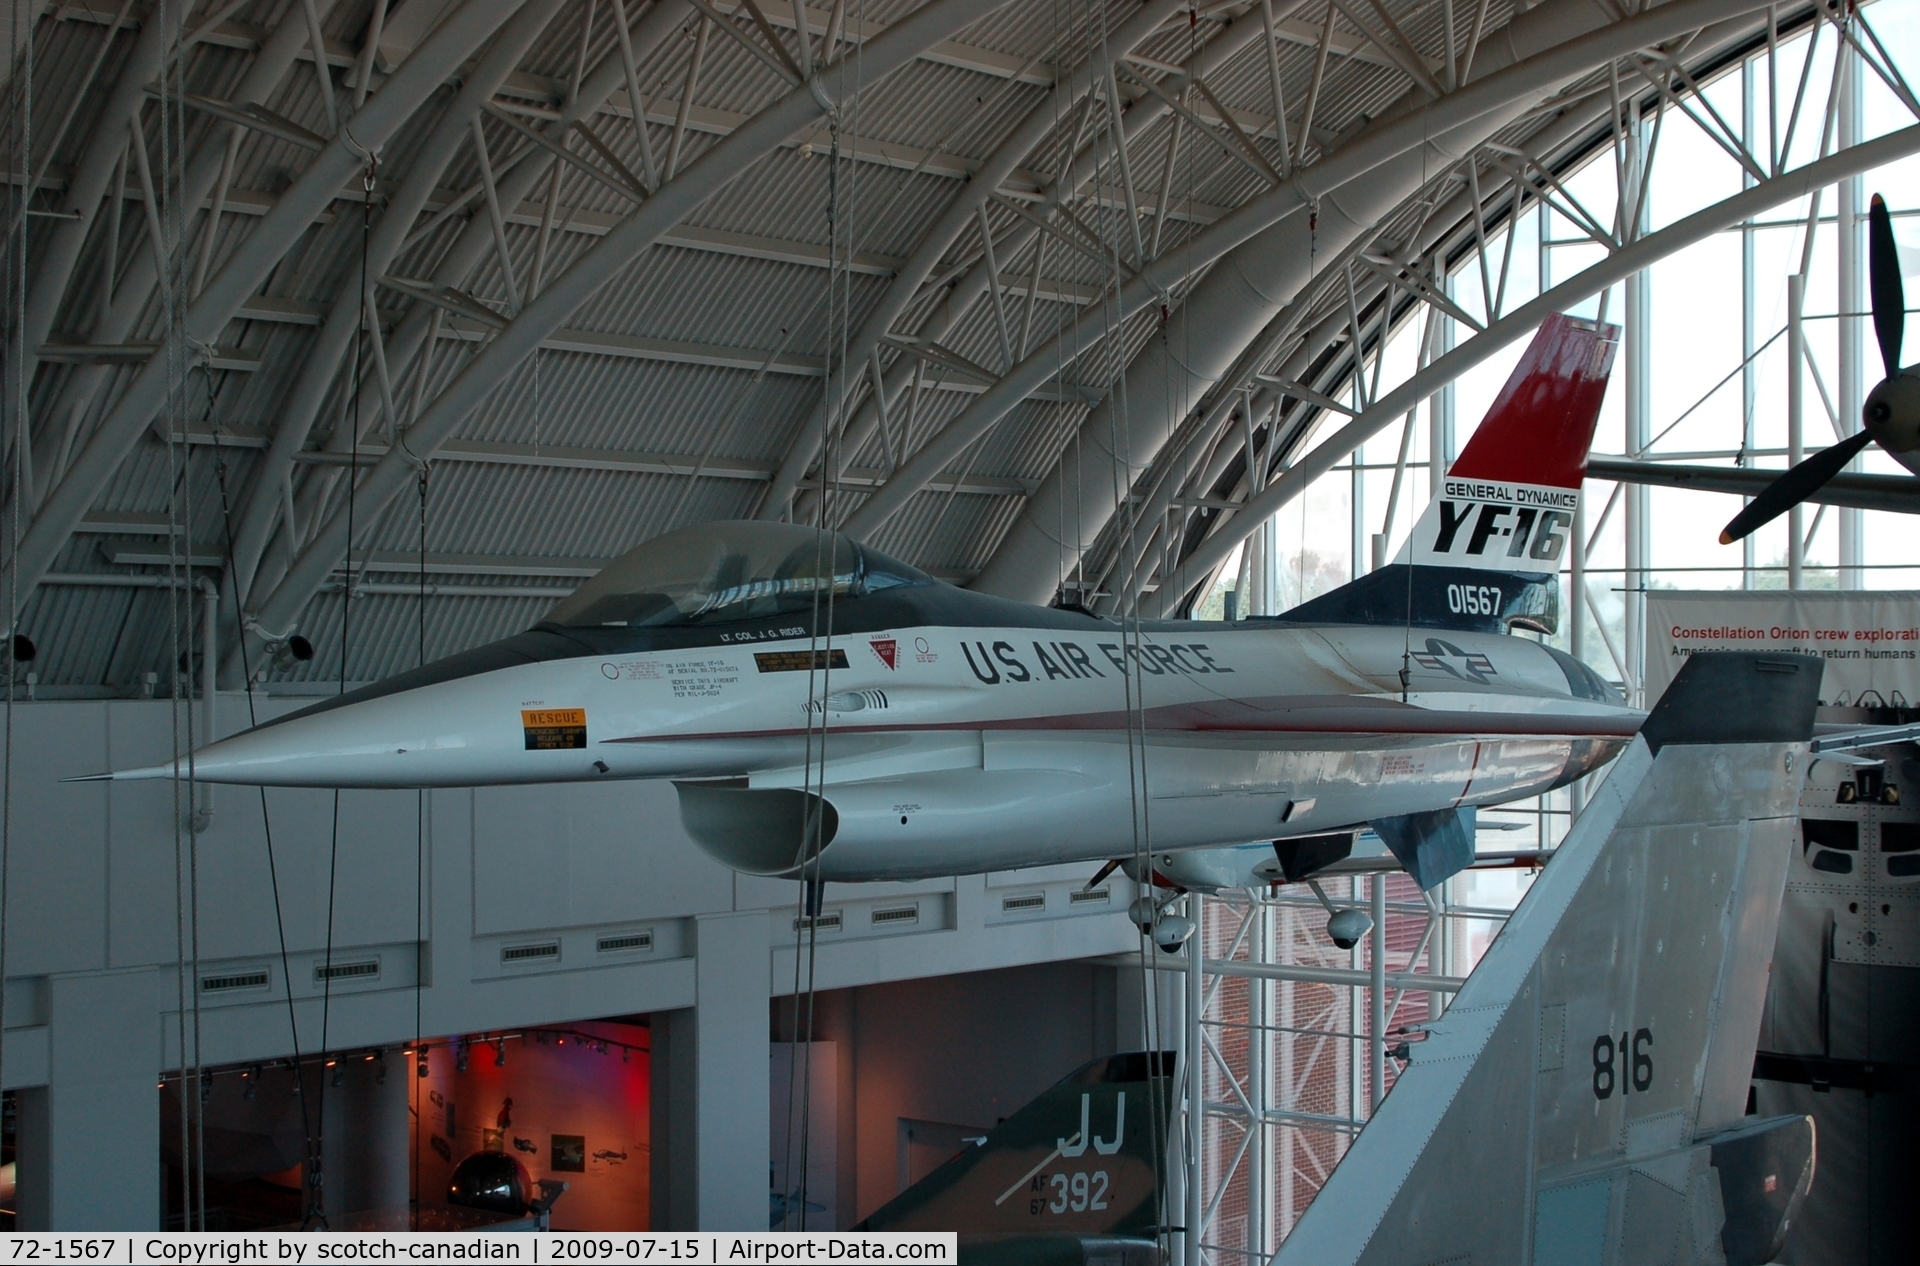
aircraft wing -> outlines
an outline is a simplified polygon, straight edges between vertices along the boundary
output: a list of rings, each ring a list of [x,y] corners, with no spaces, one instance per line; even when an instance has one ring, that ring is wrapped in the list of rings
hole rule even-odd
[[[1590,457],[1586,474],[1594,479],[1726,493],[1753,497],[1774,483],[1785,472],[1775,469],[1704,466]],[[1843,507],[1920,514],[1920,478],[1907,475],[1840,473],[1804,499]]]

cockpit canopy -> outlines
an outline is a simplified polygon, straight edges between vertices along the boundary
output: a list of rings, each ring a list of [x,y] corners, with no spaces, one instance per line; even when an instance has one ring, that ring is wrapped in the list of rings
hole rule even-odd
[[[542,623],[564,627],[676,627],[735,622],[812,611],[816,601],[855,599],[880,590],[937,583],[930,576],[838,534],[796,525],[745,521],[724,521],[699,524],[648,541],[616,560],[553,608]]]

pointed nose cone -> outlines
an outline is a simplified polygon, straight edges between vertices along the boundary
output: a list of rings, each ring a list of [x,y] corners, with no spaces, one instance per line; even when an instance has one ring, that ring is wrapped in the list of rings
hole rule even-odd
[[[421,712],[405,694],[290,715],[199,748],[181,761],[97,776],[118,781],[183,778],[204,782],[293,787],[415,787],[436,782],[426,762],[406,758],[426,755],[429,747],[445,751],[449,745],[444,737],[437,742],[425,734]]]
[[[263,724],[196,750],[189,759],[107,775],[116,780],[190,778],[195,781],[267,786],[345,788],[409,788],[526,780],[526,771],[514,768],[516,755],[524,756],[517,710],[499,703],[499,684],[480,677],[356,698],[350,694]]]
[[[198,781],[270,786],[337,788],[406,788],[467,786],[595,778],[609,769],[585,750],[587,686],[602,680],[596,660],[581,659],[582,645],[546,630],[532,630],[424,666],[322,702],[196,750],[189,760],[97,776],[119,780],[189,778]],[[544,707],[580,717],[564,744],[536,742],[522,707]]]

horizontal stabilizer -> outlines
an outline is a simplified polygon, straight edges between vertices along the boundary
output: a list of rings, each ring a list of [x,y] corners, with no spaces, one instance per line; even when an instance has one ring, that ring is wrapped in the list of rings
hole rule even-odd
[[[1783,1247],[1792,1221],[1811,1187],[1815,1169],[1816,1142],[1813,1118],[1803,1115],[1789,1115],[1750,1122],[1712,1137],[1709,1161],[1719,1176],[1722,1201],[1726,1218],[1721,1237],[1728,1262],[1770,1262]]]
[[[1818,704],[1823,662],[1817,657],[1793,653],[1701,652],[1690,657],[1642,724],[1641,734],[1655,752],[1670,744],[1747,743],[1806,743],[1812,738],[1813,716]]]
[[[1641,736],[1620,759],[1451,1005],[1412,1047],[1408,1066],[1282,1247],[1276,1264],[1426,1266],[1439,1261],[1760,1266],[1776,1251],[1813,1176],[1812,1121],[1799,1116],[1757,1122],[1744,1114],[1822,666],[1815,656],[1725,653],[1696,656],[1684,665]]]

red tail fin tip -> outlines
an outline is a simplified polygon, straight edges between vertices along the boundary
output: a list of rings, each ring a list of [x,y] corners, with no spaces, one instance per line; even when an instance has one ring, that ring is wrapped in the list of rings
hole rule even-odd
[[[1584,481],[1588,454],[1618,343],[1619,327],[1553,313],[1545,321],[1482,422],[1447,472],[1454,477],[1575,489]]]

